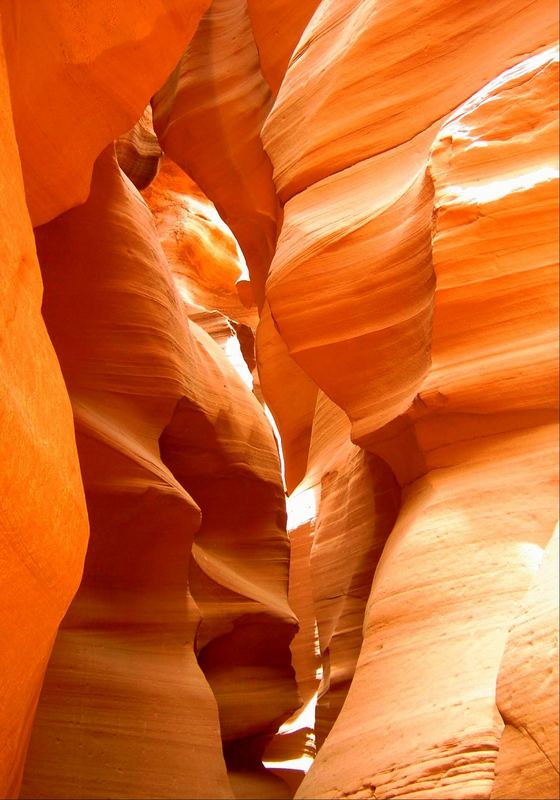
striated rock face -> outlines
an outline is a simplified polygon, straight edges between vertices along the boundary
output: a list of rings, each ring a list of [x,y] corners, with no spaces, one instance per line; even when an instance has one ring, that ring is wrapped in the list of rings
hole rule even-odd
[[[509,635],[498,677],[497,692],[498,709],[505,723],[496,764],[496,777],[492,790],[491,798],[552,798],[559,795],[558,710],[559,700],[558,651],[558,609],[556,601],[558,592],[558,527],[545,550],[543,560],[529,591],[522,601]]]
[[[503,724],[496,703],[496,678],[507,635],[517,604],[527,589],[558,514],[551,486],[556,476],[555,299],[549,291],[557,252],[552,214],[557,205],[557,170],[553,165],[557,120],[552,89],[556,65],[553,51],[541,51],[500,76],[458,110],[437,136],[429,159],[415,165],[410,187],[357,224],[350,216],[352,200],[361,187],[365,200],[364,161],[295,195],[286,205],[285,220],[267,287],[272,314],[292,356],[350,413],[354,439],[385,460],[403,488],[401,509],[374,577],[364,623],[364,641],[346,703],[297,796],[306,797],[484,797],[489,797]],[[410,287],[407,276],[420,277],[418,261],[412,272],[407,254],[432,261],[438,287],[426,306],[434,324],[424,328],[421,315],[367,337],[358,336],[361,298],[366,294],[387,313],[396,285],[401,288],[394,301],[401,303]],[[400,408],[390,402],[396,385],[407,408],[407,346],[418,347],[424,332],[426,362],[419,393],[405,416],[383,426]],[[391,151],[376,158],[385,191],[396,190],[389,179],[405,167]],[[352,354],[368,342],[374,355],[354,383],[341,380],[353,371]],[[323,587],[329,555],[315,541],[311,579]],[[310,317],[328,310],[337,324],[313,324]],[[332,290],[340,263],[345,265],[344,289]],[[384,391],[373,395],[368,376],[370,365]],[[319,224],[320,197],[325,203],[321,220],[339,225],[339,234]],[[366,252],[378,255],[370,273],[362,270]],[[428,221],[435,207],[433,226],[418,238],[422,216]],[[345,316],[339,301],[352,295],[355,305]],[[407,339],[402,326],[413,320],[415,335]],[[352,526],[345,522],[343,540],[352,541]],[[342,572],[348,555],[329,567]],[[512,114],[517,102],[528,114]],[[294,72],[312,50],[293,63]],[[328,369],[334,360],[348,369]],[[383,366],[383,350],[394,355]],[[394,273],[382,274],[392,260]],[[383,239],[390,248],[381,258]]]
[[[400,500],[399,488],[390,469],[380,460],[352,444],[349,437],[349,422],[340,409],[321,393],[318,399],[311,442],[308,476],[320,475],[318,511],[310,559],[314,604],[316,613],[323,672],[316,714],[315,735],[318,748],[322,745],[341,709],[350,686],[361,647],[364,615],[374,573],[387,538],[396,519]]]
[[[233,320],[255,327],[258,319],[256,308],[243,304],[243,291],[238,284],[247,282],[248,277],[239,246],[228,227],[223,223],[214,206],[190,177],[167,157],[163,158],[158,178],[142,193],[154,216],[159,238],[179,289],[182,299],[189,305],[189,314],[217,311]]]
[[[238,240],[250,270],[255,298],[262,304],[264,282],[274,250],[277,232],[278,204],[272,181],[272,170],[260,138],[260,131],[271,104],[270,90],[260,71],[260,64],[245,0],[213,0],[194,37],[168,81],[153,99],[154,124],[164,151],[192,177],[213,203]]]
[[[133,127],[116,141],[116,152],[119,164],[121,168],[138,189],[146,189],[158,173],[162,151],[157,138],[153,129],[151,105],[148,105],[144,111],[143,115]]]
[[[433,192],[426,170],[428,152],[445,116],[509,64],[507,60],[555,39],[553,5],[546,0],[528,6],[523,1],[472,4],[458,16],[456,4],[446,0],[433,4],[412,4],[407,13],[400,2],[347,2],[321,5],[302,37],[262,133],[265,146],[273,164],[275,183],[284,206],[284,222],[267,283],[267,298],[278,329],[295,360],[352,419],[354,440],[363,444],[363,437],[408,409],[430,365],[430,337],[435,283],[430,251]],[[363,352],[375,352],[375,357],[364,361]]]
[[[134,12],[111,0],[22,4],[7,0],[1,11],[3,43],[0,53],[2,223],[0,442],[1,619],[0,795],[31,798],[415,798],[429,800],[556,799],[558,795],[558,290],[558,18],[553,0],[429,0],[188,0],[141,0]]]
[[[314,12],[320,4],[320,0],[302,0],[296,3],[289,0],[247,0],[247,5],[255,40],[259,54],[261,70],[275,96],[276,95],[286,72],[288,63],[301,35]]]
[[[151,95],[163,82],[195,30],[201,15],[208,8],[209,0],[144,0],[132,17],[125,6],[120,7],[111,0],[100,0],[86,7],[62,0],[34,3],[33,14],[16,0],[9,0],[2,9],[4,39],[13,106],[14,123],[22,161],[27,202],[34,225],[40,225],[87,198],[93,162],[102,149],[115,137],[125,132],[136,122]]]
[[[23,797],[96,797],[106,792],[115,797],[230,797],[219,732],[227,741],[264,733],[297,705],[289,659],[289,643],[296,624],[286,602],[288,544],[283,528],[283,497],[275,442],[260,406],[229,365],[221,350],[194,325],[192,337],[149,211],[120,170],[110,149],[98,159],[88,202],[37,231],[38,249],[46,284],[44,314],[59,356],[72,400],[92,532],[82,584],[61,629],[49,667],[29,753]],[[194,657],[195,637],[200,663],[213,689],[213,695]],[[185,758],[185,751],[198,753],[194,762]]]
[[[194,657],[193,646],[199,614],[188,592],[189,550],[201,518],[199,507],[161,460],[158,442],[181,397],[185,371],[196,356],[164,256],[159,248],[150,212],[119,169],[111,146],[96,162],[89,201],[37,231],[38,251],[45,282],[44,314],[72,398],[79,454],[92,530],[81,587],[62,625],[50,663],[35,724],[22,793],[23,797],[129,797],[185,797],[193,787],[203,797],[228,797],[229,788],[221,753],[216,704]],[[204,754],[198,764],[186,765],[183,749],[198,749]]]
[[[72,414],[60,368],[41,316],[42,285],[29,216],[26,208],[21,167],[13,126],[5,59],[0,47],[0,96],[1,100],[0,183],[2,274],[0,281],[0,444],[1,452],[0,489],[0,673],[0,796],[17,797],[31,727],[44,673],[56,631],[79,582],[87,543],[88,527],[82,484],[73,433]]]

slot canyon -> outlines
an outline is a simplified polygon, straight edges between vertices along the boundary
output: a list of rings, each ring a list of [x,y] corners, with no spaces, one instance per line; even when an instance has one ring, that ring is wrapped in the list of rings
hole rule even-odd
[[[560,797],[558,697],[558,6],[549,0],[0,0],[1,48],[0,217],[3,268],[0,280],[0,797],[28,799],[343,800],[556,800]]]

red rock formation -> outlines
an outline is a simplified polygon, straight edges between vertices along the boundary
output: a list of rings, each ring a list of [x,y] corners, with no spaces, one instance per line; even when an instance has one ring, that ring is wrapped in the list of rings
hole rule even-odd
[[[214,696],[218,700],[222,735],[227,741],[268,733],[298,704],[292,685],[288,646],[296,624],[286,602],[288,551],[282,528],[283,499],[276,446],[259,404],[233,371],[219,348],[194,325],[192,338],[149,212],[108,151],[97,161],[89,201],[37,231],[38,248],[47,286],[44,311],[72,398],[92,532],[82,584],[58,637],[42,696],[29,755],[23,797],[96,797],[106,792],[115,797],[225,797],[229,795]],[[189,553],[194,536],[191,588],[203,616],[200,631],[198,612],[188,594]],[[195,633],[201,662],[214,691],[213,697],[193,657]],[[194,762],[184,759],[185,749],[198,753]]]
[[[45,669],[58,625],[79,583],[87,541],[88,525],[73,430],[71,409],[58,362],[41,316],[42,285],[29,216],[25,203],[21,166],[14,132],[5,59],[0,46],[0,211],[2,270],[0,281],[0,445],[1,455],[0,484],[0,675],[0,796],[12,798],[18,794],[31,727]]]
[[[317,707],[315,731],[317,747],[321,747],[340,711],[351,683],[362,643],[362,626],[373,577],[387,538],[395,521],[400,501],[400,492],[390,469],[380,460],[351,443],[349,436],[349,422],[341,410],[320,392],[315,416],[310,450],[308,480],[319,478],[319,502],[310,560],[312,589],[318,628],[323,673]]]
[[[505,723],[496,764],[496,778],[492,788],[492,799],[517,797],[522,800],[560,797],[559,774],[558,727],[559,687],[558,662],[558,607],[556,602],[558,593],[558,528],[545,549],[543,560],[529,591],[521,603],[507,642],[498,678],[497,691],[498,708]]]
[[[211,7],[203,18],[195,36],[167,83],[153,99],[154,124],[164,151],[191,176],[216,206],[221,216],[232,230],[244,253],[251,275],[255,298],[262,304],[264,282],[276,242],[278,206],[272,180],[271,166],[260,141],[260,131],[271,103],[270,90],[262,76],[245,0],[213,0]]]
[[[16,0],[7,0],[2,10],[5,49],[11,90],[14,122],[22,163],[27,202],[33,225],[40,225],[87,198],[93,164],[97,156],[110,141],[126,131],[138,120],[151,95],[163,82],[195,30],[201,15],[209,5],[209,0],[145,0],[132,16],[127,6],[115,4],[113,0],[97,0],[86,7],[61,0],[34,3],[32,10]]]
[[[87,526],[71,418],[72,411],[91,528],[83,581],[60,627],[41,696],[25,773],[23,797],[387,798],[556,798],[558,794],[557,649],[557,538],[550,539],[557,516],[557,310],[558,196],[557,11],[551,0],[397,2],[393,0],[192,0],[142,0],[135,15],[109,0],[80,4],[38,2],[32,12],[9,0],[4,6],[1,72],[5,272],[0,298],[5,323],[0,348],[3,375],[0,432],[5,452],[1,489],[3,682],[0,793],[16,796],[40,685],[55,633],[81,577]],[[264,398],[281,433],[290,514],[291,564],[279,454],[264,410],[250,390],[256,359]],[[165,151],[162,170],[141,197],[118,166],[112,146],[96,157],[116,136],[120,162],[138,186],[148,186]],[[39,223],[36,239],[46,290],[41,321],[41,284],[29,222]],[[158,145],[142,111],[152,102]]]
[[[111,148],[97,160],[88,203],[68,212],[37,231],[37,245],[45,282],[44,314],[71,395],[92,533],[82,583],[58,636],[44,686],[27,763],[22,797],[167,797],[183,797],[193,790],[201,797],[228,797],[229,787],[221,754],[217,708],[194,658],[193,645],[199,614],[187,595],[190,546],[200,523],[200,509],[161,460],[158,442],[182,394],[185,371],[193,364],[192,346],[167,265],[158,244],[150,212],[119,169]],[[204,756],[194,763],[186,763],[183,750],[194,748]]]
[[[305,27],[319,4],[321,0],[302,0],[296,3],[286,0],[246,0],[260,61],[261,69],[273,92],[276,95],[284,76],[291,56]]]
[[[121,136],[116,142],[116,153],[120,167],[137,188],[146,189],[158,173],[162,152],[156,135],[153,129],[151,105],[148,105],[137,123],[126,133]]]
[[[262,309],[256,337],[258,369],[261,387],[276,422],[281,437],[284,457],[285,479],[288,492],[292,492],[303,479],[306,473],[313,420],[318,392],[317,386],[290,356],[271,315],[269,305],[265,304]]]
[[[431,168],[437,214],[433,233],[418,238],[419,212],[429,220],[432,206],[430,184],[415,165],[409,189],[401,182],[405,164],[394,151],[375,159],[385,199],[356,222],[348,199],[360,190],[366,199],[366,161],[306,189],[287,203],[283,229],[267,286],[272,313],[293,357],[349,412],[354,438],[387,460],[404,489],[402,508],[375,575],[364,626],[365,639],[346,704],[297,796],[304,797],[395,797],[403,794],[433,798],[489,796],[502,726],[495,699],[496,677],[511,618],[534,573],[535,556],[546,543],[558,511],[551,485],[555,478],[555,299],[548,291],[557,251],[552,214],[557,205],[557,171],[551,160],[555,121],[552,54],[543,52],[505,73],[462,107],[442,130],[433,149]],[[403,338],[407,320],[385,330],[374,309],[398,318],[396,303],[423,297],[409,280],[420,277],[418,257],[429,262],[432,249],[436,280],[433,331],[414,320],[415,339]],[[416,349],[423,330],[425,351],[422,383],[408,367],[407,342]],[[356,383],[350,385],[340,378],[358,371],[355,358],[368,342],[374,355]],[[374,271],[357,273],[367,252],[378,255]],[[381,427],[411,402],[415,381],[420,393],[405,416]],[[342,262],[346,285],[334,295],[331,287]],[[380,330],[367,337],[358,334],[366,318]],[[357,304],[344,316],[342,302],[352,294]],[[373,375],[384,391],[373,396]],[[364,295],[374,303],[365,318]],[[528,23],[524,35],[540,42]],[[346,369],[327,369],[334,359]],[[511,112],[520,103],[528,116]],[[398,360],[387,357],[402,345]],[[325,202],[319,225],[319,197]],[[289,69],[299,70],[303,57]]]
[[[157,179],[142,193],[154,216],[160,241],[176,280],[183,300],[193,307],[193,311],[217,310],[231,319],[255,327],[258,317],[256,308],[246,308],[239,296],[238,283],[248,278],[239,246],[228,227],[223,223],[214,206],[190,177],[165,156]]]
[[[555,39],[553,3],[543,0],[528,6],[523,0],[471,3],[461,15],[451,0],[415,5],[404,11],[402,3],[347,0],[321,7],[302,36],[262,135],[273,165],[275,182],[284,206],[284,223],[267,283],[267,298],[279,331],[294,359],[352,419],[354,440],[363,444],[362,437],[407,410],[429,368],[434,282],[430,251],[433,199],[430,181],[425,175],[429,149],[445,116],[509,64],[507,60]],[[363,352],[375,352],[375,357],[364,362]]]

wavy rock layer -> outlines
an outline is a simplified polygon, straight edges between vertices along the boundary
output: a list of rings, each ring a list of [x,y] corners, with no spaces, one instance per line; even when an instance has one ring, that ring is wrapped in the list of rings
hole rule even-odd
[[[555,298],[549,291],[556,254],[554,217],[557,204],[556,170],[551,165],[557,122],[552,89],[556,67],[553,51],[538,54],[500,76],[458,110],[436,139],[430,165],[437,211],[432,238],[433,260],[437,280],[431,353],[434,362],[408,415],[366,437],[370,447],[388,462],[403,487],[401,510],[375,574],[364,623],[364,642],[348,697],[337,722],[300,790],[299,797],[416,797],[489,797],[503,725],[496,703],[496,679],[507,635],[519,602],[530,584],[558,513],[551,486],[557,478],[555,451],[556,364],[553,329]],[[529,113],[513,114],[517,103]]]
[[[71,409],[60,368],[41,316],[42,284],[29,215],[25,203],[21,166],[14,132],[5,59],[0,46],[0,215],[2,262],[3,266],[0,281],[0,364],[0,449],[3,457],[0,484],[0,664],[0,796],[17,798],[35,708],[56,630],[79,583],[88,536],[88,524],[74,436]]]
[[[256,328],[258,316],[256,309],[245,306],[240,295],[239,282],[247,282],[248,277],[240,248],[230,230],[223,222],[212,203],[190,177],[167,157],[163,157],[158,177],[142,194],[153,213],[160,241],[173,273],[182,298],[191,308],[190,313],[216,311],[233,320]]]
[[[162,152],[156,135],[153,129],[151,105],[148,105],[143,114],[134,126],[116,141],[116,153],[120,167],[138,189],[145,189],[157,175],[159,168]]]
[[[188,331],[148,209],[120,170],[110,147],[96,163],[89,201],[37,231],[37,244],[45,282],[44,314],[71,394],[92,534],[82,584],[57,637],[36,719],[23,786],[23,797],[155,797],[183,797],[193,791],[206,798],[231,795],[221,754],[217,708],[197,663],[192,649],[199,615],[188,593],[189,550],[200,523],[200,509],[160,459],[158,440],[182,394],[185,372],[194,357]],[[197,748],[205,759],[186,765],[183,749]]]
[[[452,110],[507,66],[509,60],[555,40],[554,11],[548,0],[527,5],[524,1],[500,0],[483,4],[470,3],[460,15],[453,0],[423,4],[349,0],[320,6],[299,42],[262,135],[274,168],[274,179],[284,206],[284,222],[267,283],[266,296],[277,327],[293,358],[352,419],[354,440],[363,446],[367,435],[408,409],[429,369],[435,279],[431,259],[432,186],[426,172],[429,149],[444,119]],[[376,355],[364,361],[364,351]]]
[[[150,211],[120,170],[110,150],[97,161],[89,201],[36,232],[47,287],[44,312],[72,398],[92,532],[82,584],[58,636],[38,712],[27,767],[23,796],[66,797],[130,796],[147,797],[231,797],[221,749],[221,736],[229,740],[274,732],[275,721],[289,715],[296,704],[288,647],[296,624],[286,602],[288,546],[283,526],[283,501],[276,444],[259,404],[235,373],[220,349],[194,325],[191,330],[160,246]],[[213,695],[194,658],[195,638],[199,659],[214,690]],[[198,753],[195,760],[184,759],[186,750]],[[259,498],[254,508],[247,502],[249,495]]]
[[[496,777],[492,790],[491,798],[554,798],[560,794],[559,776],[558,719],[559,695],[558,654],[558,528],[545,549],[542,563],[533,584],[521,603],[507,642],[498,678],[497,689],[498,708],[505,724],[496,765]]]
[[[132,16],[127,7],[117,5],[111,0],[100,0],[84,9],[81,5],[60,0],[35,3],[32,12],[16,0],[9,0],[2,9],[4,36],[16,134],[22,161],[27,203],[34,226],[43,224],[62,212],[84,201],[88,195],[93,163],[105,146],[136,123],[153,92],[159,88],[192,36],[201,16],[208,6],[208,0],[142,0]]]
[[[387,538],[394,524],[400,504],[399,488],[390,469],[380,460],[350,442],[348,420],[340,409],[320,392],[315,416],[311,443],[309,475],[320,475],[318,511],[310,559],[312,589],[318,629],[323,672],[317,707],[315,731],[317,748],[321,747],[341,709],[352,681],[361,646],[364,615],[374,573]]]
[[[260,131],[271,104],[270,90],[260,71],[259,59],[247,11],[246,0],[214,0],[209,10],[204,16],[192,41],[167,83],[153,99],[154,124],[164,151],[191,176],[216,206],[221,216],[232,230],[242,249],[250,270],[255,298],[262,304],[264,283],[276,242],[278,206],[272,179],[272,168],[261,144]]]
[[[36,3],[32,12],[9,0],[2,9],[5,60],[1,62],[4,278],[0,282],[2,392],[0,426],[5,465],[1,480],[3,685],[0,793],[17,795],[34,710],[54,635],[79,582],[87,533],[82,478],[92,530],[82,583],[59,629],[38,708],[24,780],[23,797],[103,797],[376,798],[557,798],[558,790],[556,539],[550,539],[557,516],[557,309],[558,198],[557,9],[551,0],[430,1],[141,0],[133,18],[113,1]],[[279,454],[265,412],[250,389],[256,359],[262,390],[283,438],[292,543],[290,598],[302,621],[300,633],[287,597],[289,545]],[[134,181],[145,188],[166,151],[161,172],[145,191],[148,206],[119,167],[110,141],[119,136],[119,159]],[[36,241],[46,289],[41,319],[41,282],[30,231],[37,223]],[[152,94],[158,145],[142,114]],[[261,314],[254,353],[255,305]]]

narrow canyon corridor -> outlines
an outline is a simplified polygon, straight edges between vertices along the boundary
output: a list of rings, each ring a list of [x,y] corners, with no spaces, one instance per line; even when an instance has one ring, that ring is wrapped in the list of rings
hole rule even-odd
[[[0,798],[35,800],[559,800],[558,377],[559,131],[557,2],[540,0],[0,0],[1,51],[0,218],[3,268],[0,279]]]

